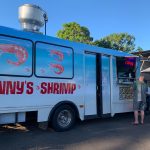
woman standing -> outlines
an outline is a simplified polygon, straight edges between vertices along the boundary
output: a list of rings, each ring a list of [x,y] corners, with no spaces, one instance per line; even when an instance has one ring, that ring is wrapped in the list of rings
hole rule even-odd
[[[144,82],[144,76],[140,76],[138,80],[134,82],[133,89],[133,96],[134,94],[133,102],[134,118],[134,125],[138,125],[139,123],[138,116],[139,110],[140,112],[140,116],[141,118],[140,123],[143,124],[144,124],[144,111],[146,102],[146,98],[147,86]]]

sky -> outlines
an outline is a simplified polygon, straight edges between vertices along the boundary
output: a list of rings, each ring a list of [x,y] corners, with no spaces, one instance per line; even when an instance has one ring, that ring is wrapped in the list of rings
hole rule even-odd
[[[75,22],[79,24],[88,28],[92,37],[96,40],[100,39],[110,34],[114,33],[118,33],[125,32],[135,36],[136,40],[135,43],[137,48],[139,46],[143,48],[143,50],[150,50],[150,0],[0,0],[0,25],[17,29],[22,30],[18,20],[18,7],[24,4],[34,4],[39,6],[47,12],[48,16],[47,31],[47,35],[55,37],[58,30],[62,29],[62,26],[64,23]],[[41,31],[45,31],[43,27]]]

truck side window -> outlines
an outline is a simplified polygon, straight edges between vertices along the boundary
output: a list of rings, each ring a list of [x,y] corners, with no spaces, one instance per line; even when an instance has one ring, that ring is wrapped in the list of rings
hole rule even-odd
[[[35,72],[36,76],[41,77],[61,78],[68,78],[68,79],[73,77],[73,52],[72,48],[68,47],[61,46],[57,45],[50,44],[39,42],[37,42],[36,45],[36,54],[35,58],[36,62]]]
[[[18,38],[9,37],[5,36],[0,36],[0,75],[17,76],[31,76],[32,74],[32,42],[30,41]]]

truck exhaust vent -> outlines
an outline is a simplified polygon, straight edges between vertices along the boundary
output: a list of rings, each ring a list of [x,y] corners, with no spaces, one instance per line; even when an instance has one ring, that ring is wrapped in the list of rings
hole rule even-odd
[[[44,26],[44,23],[46,27],[46,21],[47,23],[48,19],[46,12],[43,10],[38,6],[30,4],[25,4],[19,7],[19,21],[21,24],[23,30],[34,32],[39,32],[40,28]]]

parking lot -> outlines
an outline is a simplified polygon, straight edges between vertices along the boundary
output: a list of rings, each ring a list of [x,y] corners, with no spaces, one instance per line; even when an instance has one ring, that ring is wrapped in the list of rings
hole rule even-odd
[[[59,149],[66,150],[120,150],[142,150],[140,149],[149,150],[150,148],[150,115],[146,115],[145,124],[136,126],[132,125],[133,118],[133,114],[129,113],[130,114],[121,114],[116,116],[112,118],[102,119],[90,120],[82,122],[78,122],[72,130],[65,132],[55,132],[50,128],[46,131],[38,128],[37,125],[29,124],[6,125],[0,127],[0,150],[51,150],[55,150]]]

